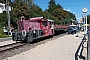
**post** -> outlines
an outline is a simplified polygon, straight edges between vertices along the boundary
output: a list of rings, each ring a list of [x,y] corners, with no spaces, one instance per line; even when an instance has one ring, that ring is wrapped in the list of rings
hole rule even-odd
[[[83,14],[84,16],[84,25],[85,23],[85,14]],[[85,33],[85,25],[84,27],[84,35]]]
[[[10,17],[9,8],[9,4],[8,0],[6,0],[6,10],[8,21],[8,31],[12,30],[11,29],[10,24]]]
[[[89,10],[85,7],[82,10],[83,13],[84,13],[84,24],[86,23],[86,29],[85,29],[85,26],[84,26],[84,34],[87,34],[87,17],[85,13]],[[86,31],[85,31],[86,30]]]
[[[85,21],[86,19],[86,35],[87,33],[87,15]]]

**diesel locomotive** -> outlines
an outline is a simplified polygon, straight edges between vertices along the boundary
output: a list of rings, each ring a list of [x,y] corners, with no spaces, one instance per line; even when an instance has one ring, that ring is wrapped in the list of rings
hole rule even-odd
[[[17,22],[18,28],[18,32],[14,32],[12,33],[12,37],[13,41],[27,41],[29,43],[34,41],[32,40],[39,38],[49,36],[53,36],[54,35],[56,30],[59,31],[62,29],[66,29],[70,26],[67,26],[63,25],[65,26],[61,25],[55,25],[53,20],[47,19],[42,18],[44,17],[37,17],[28,19],[30,20],[25,20],[25,18],[23,15],[20,21],[19,19]]]

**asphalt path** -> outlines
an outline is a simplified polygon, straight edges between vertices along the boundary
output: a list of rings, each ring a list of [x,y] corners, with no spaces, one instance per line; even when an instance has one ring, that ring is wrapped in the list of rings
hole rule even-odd
[[[7,37],[9,38],[0,38],[0,42],[2,42],[12,40],[12,37]]]

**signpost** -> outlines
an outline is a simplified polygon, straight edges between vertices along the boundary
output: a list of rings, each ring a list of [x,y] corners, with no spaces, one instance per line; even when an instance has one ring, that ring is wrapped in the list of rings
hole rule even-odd
[[[84,24],[86,24],[86,30],[84,25],[84,34],[87,34],[87,18],[86,13],[88,10],[85,6],[82,10],[84,17]]]
[[[88,10],[85,6],[82,10],[83,13],[86,13]]]

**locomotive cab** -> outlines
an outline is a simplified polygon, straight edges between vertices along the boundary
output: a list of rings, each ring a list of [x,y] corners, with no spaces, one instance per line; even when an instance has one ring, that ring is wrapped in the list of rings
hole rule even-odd
[[[38,35],[39,33],[38,37],[42,37],[50,35],[49,24],[48,20],[43,18],[44,17],[38,17],[36,18],[31,18],[30,21],[33,22],[39,22],[40,26],[40,28],[38,30]]]
[[[47,19],[50,25],[49,24],[50,29],[48,30],[51,30],[51,35],[55,34],[54,33],[54,21],[49,19]]]

